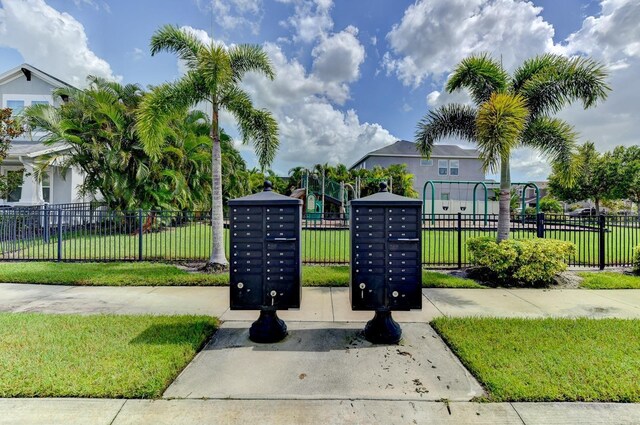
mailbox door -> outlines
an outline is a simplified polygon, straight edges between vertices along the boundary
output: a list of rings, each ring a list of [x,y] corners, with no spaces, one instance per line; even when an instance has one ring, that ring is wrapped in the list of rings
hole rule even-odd
[[[270,206],[265,208],[265,238],[266,242],[265,259],[265,279],[264,292],[265,306],[281,309],[300,308],[301,293],[300,234],[300,212],[298,206]]]
[[[388,307],[393,310],[399,310],[420,309],[422,304],[421,235],[421,220],[419,208],[411,207],[392,207],[387,209],[387,220],[386,224],[387,238],[387,259],[386,290]]]

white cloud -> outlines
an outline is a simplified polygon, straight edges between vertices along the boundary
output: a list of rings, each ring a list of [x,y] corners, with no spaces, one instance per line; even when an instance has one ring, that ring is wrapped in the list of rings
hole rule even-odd
[[[69,14],[59,12],[46,4],[43,0],[2,0],[3,7],[0,11],[0,45],[15,49],[21,54],[25,61],[73,85],[85,86],[87,74],[118,80],[122,77],[115,76],[109,64],[94,53],[88,46],[88,40],[83,25]]]
[[[324,35],[333,28],[333,21],[330,14],[333,4],[333,0],[276,0],[282,3],[290,4],[294,4],[295,10],[294,14],[282,23],[285,27],[293,28],[295,30],[294,41],[300,41],[309,43]]]
[[[611,64],[615,64],[618,69],[629,58],[640,58],[640,2],[633,0],[602,0],[601,5],[601,13],[598,17],[590,16],[585,19],[580,30],[570,35],[564,48],[567,54],[584,53],[599,57]]]
[[[325,38],[316,46],[312,49],[313,63],[313,73],[320,79],[327,82],[351,82],[357,80],[359,76],[359,67],[364,62],[365,56],[365,50],[356,37],[358,32],[357,28],[350,26],[343,31]]]
[[[270,81],[263,77],[253,74],[248,74],[243,83],[258,107],[263,107],[273,112],[279,124],[281,145],[275,164],[276,168],[285,171],[293,166],[303,164],[308,165],[327,162],[334,163],[341,162],[349,165],[365,153],[383,146],[397,140],[379,124],[361,122],[355,110],[342,111],[331,104],[337,100],[332,98],[335,85],[335,81],[326,81],[313,73],[307,73],[303,65],[295,59],[289,59],[277,45],[268,42],[264,47],[273,62],[277,75],[274,81]]]
[[[394,25],[392,29],[386,36],[392,49],[383,56],[383,64],[388,73],[394,73],[406,85],[418,86],[428,77],[440,77],[449,72],[462,59],[473,53],[487,51],[502,56],[505,67],[510,68],[532,55],[553,49],[554,28],[540,16],[541,8],[535,7],[532,3],[512,0],[420,0],[406,10],[400,23]]]
[[[245,26],[251,29],[252,33],[258,34],[263,15],[263,4],[262,0],[196,0],[200,9],[212,13],[216,24],[227,30],[233,30]]]

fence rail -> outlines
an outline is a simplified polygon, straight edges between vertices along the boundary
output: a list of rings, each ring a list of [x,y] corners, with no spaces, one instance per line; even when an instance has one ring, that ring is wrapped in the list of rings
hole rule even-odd
[[[209,258],[211,250],[211,216],[209,211],[113,211],[96,204],[70,205],[5,209],[0,211],[0,261],[139,261],[202,262]],[[511,221],[512,237],[520,239],[539,237],[569,241],[576,245],[576,254],[567,260],[571,266],[593,267],[628,266],[632,264],[634,247],[640,244],[640,222],[637,217],[610,216],[578,217],[540,214],[536,216],[512,216]],[[428,215],[423,216],[423,265],[435,268],[458,268],[470,265],[471,261],[466,242],[470,238],[481,236],[497,236],[497,215],[491,215],[487,218],[459,213]],[[303,220],[302,241],[302,261],[307,264],[348,264],[350,256],[349,217],[337,214],[316,215]]]

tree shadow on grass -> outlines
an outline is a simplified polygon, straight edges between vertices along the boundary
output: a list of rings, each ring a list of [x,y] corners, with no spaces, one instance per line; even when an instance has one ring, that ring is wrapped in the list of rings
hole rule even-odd
[[[208,340],[217,328],[209,322],[203,320],[184,323],[177,322],[175,323],[155,324],[150,326],[130,341],[131,344],[173,345],[192,345],[195,347],[200,347],[204,341]]]

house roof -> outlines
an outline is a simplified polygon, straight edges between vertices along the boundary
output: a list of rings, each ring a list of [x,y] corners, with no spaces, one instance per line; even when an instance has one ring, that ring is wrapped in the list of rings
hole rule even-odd
[[[392,144],[376,150],[369,152],[353,164],[350,168],[354,168],[367,158],[371,156],[404,157],[424,157],[419,151],[416,144],[412,142],[404,140],[399,140]],[[456,145],[437,145],[433,146],[431,158],[478,158],[479,154],[477,150],[473,149],[464,149]]]
[[[68,144],[62,143],[47,144],[29,141],[19,141],[13,140],[11,144],[6,158],[25,156],[23,157],[33,158],[50,153],[63,151],[69,148]]]
[[[26,63],[24,63],[0,75],[0,84],[3,84],[16,78],[22,74],[25,74],[25,71],[29,72],[35,75],[39,78],[57,87],[68,87],[75,88],[66,82],[31,65]]]

